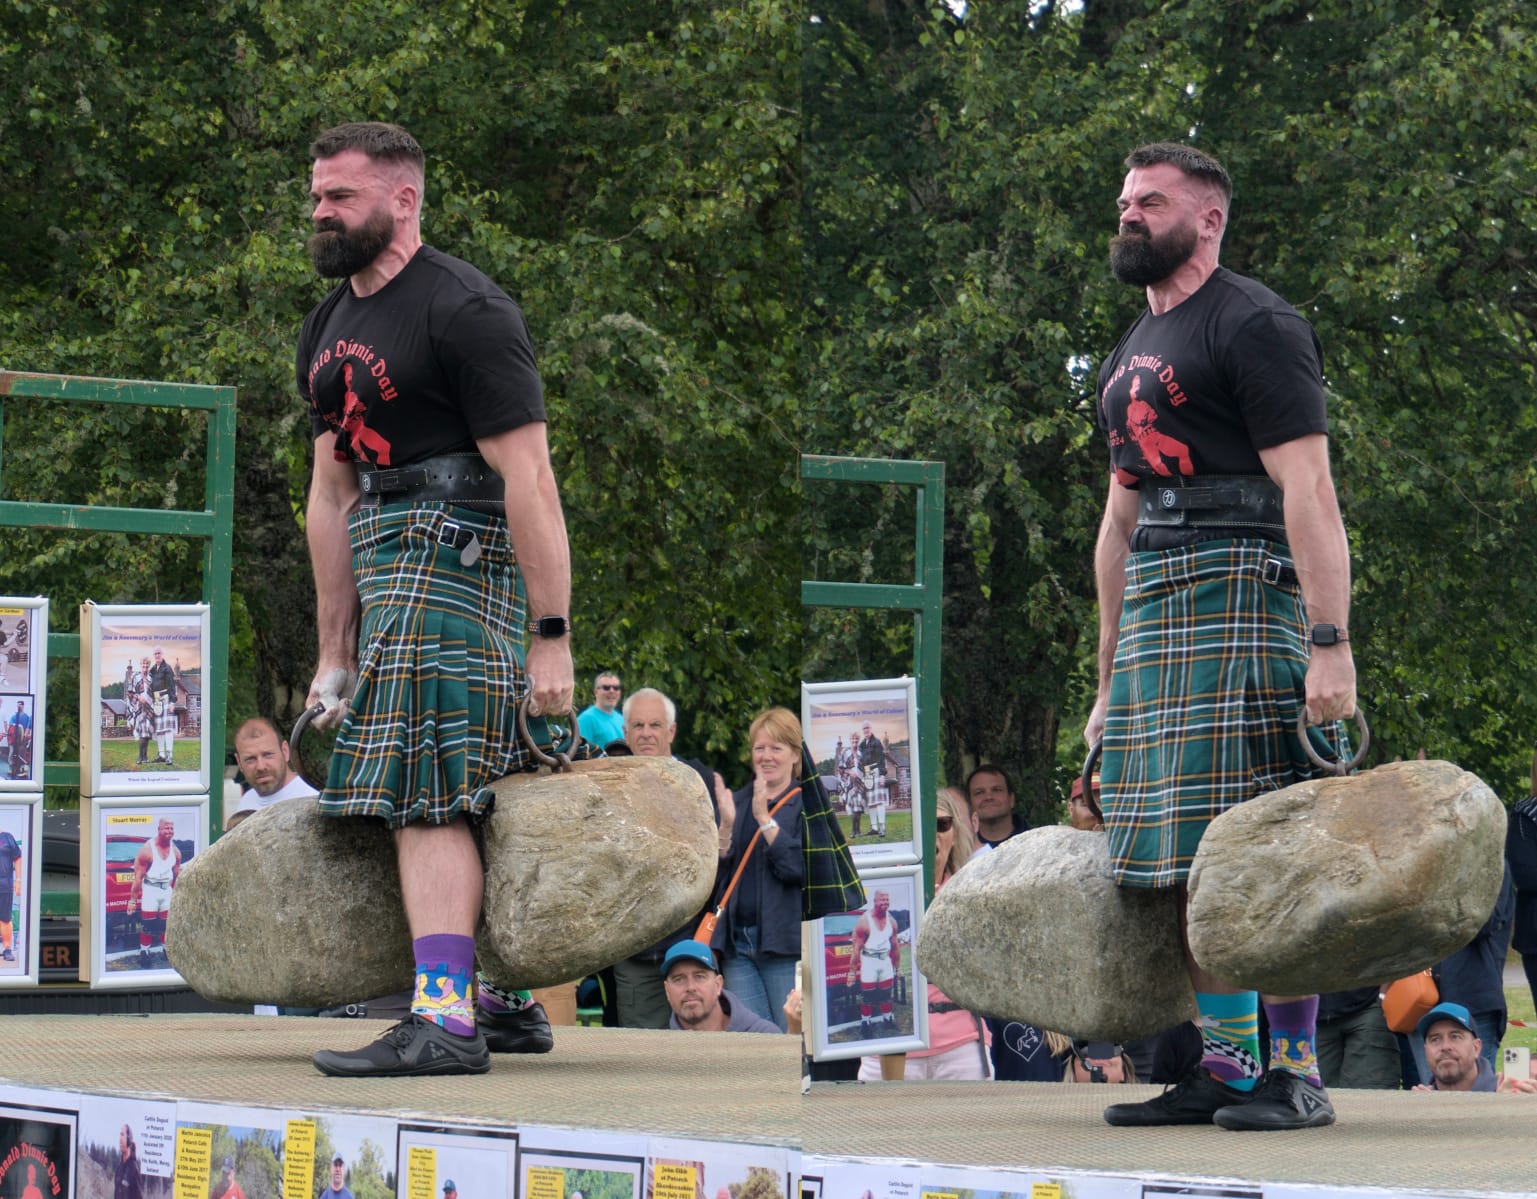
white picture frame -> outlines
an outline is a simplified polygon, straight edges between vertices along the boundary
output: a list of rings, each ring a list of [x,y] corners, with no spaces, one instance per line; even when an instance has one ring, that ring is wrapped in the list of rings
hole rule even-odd
[[[89,796],[208,794],[210,782],[208,727],[205,687],[210,645],[210,610],[207,604],[169,605],[100,605],[88,603],[81,608],[81,792]],[[171,761],[161,761],[168,746]]]
[[[0,597],[0,794],[42,792],[45,757],[47,654],[49,599],[41,597]]]
[[[922,924],[924,892],[922,862],[860,871],[868,898],[864,907],[849,913],[825,916],[812,923],[809,934],[809,961],[803,963],[803,978],[810,978],[809,992],[803,992],[803,1011],[809,1008],[808,1043],[813,1059],[824,1061],[853,1057],[902,1053],[928,1047],[927,980],[917,968],[914,949]],[[898,950],[892,968],[890,1027],[879,1026],[884,1002],[880,986],[883,969],[877,956],[861,958],[855,953],[856,931],[873,913],[881,893],[889,897],[885,919],[896,926],[892,935]],[[867,1008],[871,1025],[865,1026]]]
[[[923,816],[922,765],[918,757],[918,721],[916,681],[910,677],[875,680],[802,684],[802,728],[811,756],[858,868],[919,862],[923,859]],[[866,725],[878,748],[865,754]],[[879,765],[872,768],[870,758],[878,755]]]
[[[185,986],[184,980],[164,956],[164,914],[175,897],[175,879],[190,861],[209,847],[209,798],[205,796],[166,795],[160,796],[99,796],[85,800],[80,848],[81,976],[94,990]],[[161,826],[168,821],[175,856],[158,852]],[[148,846],[151,855],[142,881],[135,887],[139,855]],[[155,880],[170,875],[169,886]]]
[[[0,924],[9,924],[9,937],[0,936],[0,990],[29,988],[38,986],[40,961],[42,846],[42,792],[0,795],[0,889],[0,915],[9,910],[10,918]]]

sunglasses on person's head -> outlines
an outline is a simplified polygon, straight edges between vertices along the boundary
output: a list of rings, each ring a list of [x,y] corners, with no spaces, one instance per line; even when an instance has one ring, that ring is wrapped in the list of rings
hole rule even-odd
[[[936,832],[941,833],[951,831],[953,824],[953,818],[947,815],[936,816],[935,824]]]

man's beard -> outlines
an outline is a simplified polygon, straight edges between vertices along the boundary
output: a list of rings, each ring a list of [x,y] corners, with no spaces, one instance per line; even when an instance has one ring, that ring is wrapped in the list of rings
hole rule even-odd
[[[372,264],[394,240],[394,221],[387,209],[379,206],[356,231],[349,232],[338,218],[330,218],[316,223],[316,232],[306,241],[316,272],[324,278],[343,278],[359,273]]]
[[[1198,244],[1198,234],[1193,224],[1177,227],[1155,237],[1148,233],[1145,226],[1133,225],[1110,240],[1110,263],[1113,274],[1120,282],[1139,287],[1146,287],[1159,283],[1168,278],[1192,257]]]

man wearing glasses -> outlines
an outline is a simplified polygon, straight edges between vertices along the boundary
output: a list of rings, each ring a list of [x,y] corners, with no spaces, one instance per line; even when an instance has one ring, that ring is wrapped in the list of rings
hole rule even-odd
[[[594,680],[594,703],[579,714],[578,725],[583,740],[596,747],[603,747],[614,741],[623,741],[625,736],[624,720],[619,708],[623,687],[618,676],[611,672],[601,672]]]

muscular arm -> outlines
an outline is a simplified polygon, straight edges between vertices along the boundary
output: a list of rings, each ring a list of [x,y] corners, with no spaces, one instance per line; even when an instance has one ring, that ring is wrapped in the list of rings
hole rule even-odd
[[[478,441],[481,454],[503,479],[506,487],[506,519],[526,591],[530,619],[570,615],[571,578],[569,548],[559,493],[550,460],[545,423],[533,422]],[[570,712],[575,682],[569,635],[558,639],[533,637],[526,656],[526,670],[531,680],[537,710],[556,714]]]
[[[130,898],[135,907],[140,903],[143,882],[151,865],[151,853],[150,842],[146,844],[136,855],[134,865],[134,879],[131,887]]]
[[[851,956],[849,970],[849,981],[853,981],[858,976],[860,956],[868,940],[870,929],[867,917],[861,916],[852,930],[850,941],[851,949]]]
[[[338,669],[356,675],[360,607],[346,521],[360,498],[353,466],[334,458],[335,434],[329,431],[316,438],[314,466],[306,513],[306,532],[316,587],[318,647],[317,669],[306,703],[311,706],[318,701],[321,681]]]
[[[1285,526],[1309,622],[1349,626],[1350,570],[1348,546],[1329,469],[1326,436],[1315,433],[1259,452],[1268,475],[1283,489]],[[1355,668],[1350,643],[1312,648],[1305,683],[1306,718],[1314,724],[1352,716],[1355,708]]]
[[[1095,562],[1099,615],[1098,668],[1098,695],[1084,734],[1086,742],[1091,746],[1098,744],[1102,736],[1125,588],[1125,560],[1129,550],[1129,540],[1137,521],[1138,492],[1123,487],[1111,477],[1107,500],[1096,546]]]

